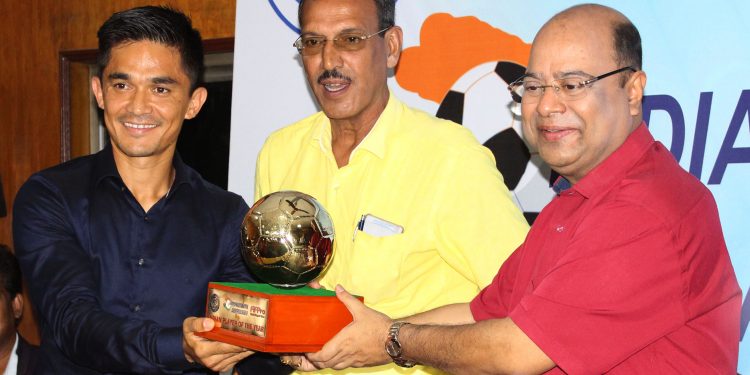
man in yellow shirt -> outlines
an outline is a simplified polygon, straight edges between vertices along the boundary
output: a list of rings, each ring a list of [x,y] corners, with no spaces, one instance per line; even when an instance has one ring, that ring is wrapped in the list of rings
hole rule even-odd
[[[406,316],[447,304],[467,302],[491,281],[498,267],[523,240],[528,229],[525,219],[512,201],[489,150],[480,145],[467,129],[408,107],[391,95],[387,85],[388,70],[397,66],[402,44],[402,30],[394,24],[395,0],[307,0],[300,2],[299,15],[302,32],[295,44],[301,55],[307,79],[322,111],[271,135],[260,152],[257,163],[255,198],[280,190],[297,190],[315,196],[331,214],[336,232],[335,253],[330,267],[320,280],[322,286],[331,290],[339,283],[353,293],[364,296],[366,304],[393,317]],[[393,364],[354,371],[365,373],[404,373]],[[410,373],[435,373],[435,369],[416,367]]]

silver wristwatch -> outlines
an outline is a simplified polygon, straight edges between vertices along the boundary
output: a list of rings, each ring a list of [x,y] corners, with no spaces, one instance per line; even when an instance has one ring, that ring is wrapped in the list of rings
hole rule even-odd
[[[387,353],[392,359],[395,364],[401,367],[409,368],[415,366],[417,362],[408,361],[402,357],[402,348],[398,338],[400,328],[404,325],[409,323],[402,321],[397,321],[390,326],[387,340],[385,344],[385,349]]]

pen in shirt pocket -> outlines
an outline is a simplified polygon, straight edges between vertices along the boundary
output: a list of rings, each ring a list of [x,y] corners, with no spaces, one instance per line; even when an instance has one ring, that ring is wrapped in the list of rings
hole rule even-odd
[[[384,237],[403,233],[404,229],[402,226],[370,214],[362,215],[355,229],[353,236],[353,243],[356,238],[357,232],[362,231],[374,237]]]
[[[361,215],[360,219],[357,224],[356,223],[355,229],[353,232],[352,242],[355,242],[356,236],[358,232],[362,230],[364,223],[364,221],[365,215]]]

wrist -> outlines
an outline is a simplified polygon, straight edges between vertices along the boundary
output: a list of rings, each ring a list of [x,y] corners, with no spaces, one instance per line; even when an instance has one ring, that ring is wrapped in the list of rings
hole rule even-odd
[[[409,368],[414,366],[417,362],[410,361],[403,357],[403,347],[400,338],[400,331],[403,326],[410,324],[410,323],[402,321],[396,321],[391,324],[389,328],[385,345],[385,350],[395,364],[401,367]]]

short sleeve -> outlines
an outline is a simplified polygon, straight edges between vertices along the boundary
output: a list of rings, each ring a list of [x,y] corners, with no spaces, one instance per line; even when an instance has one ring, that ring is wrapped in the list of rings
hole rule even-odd
[[[514,281],[516,278],[517,269],[519,265],[519,260],[522,256],[523,248],[522,244],[505,262],[495,276],[492,282],[479,293],[470,303],[470,307],[474,320],[478,321],[490,319],[504,318],[508,316],[510,303],[510,299],[513,293]]]
[[[613,202],[597,208],[582,220],[567,249],[544,249],[544,251],[562,251],[563,255],[547,274],[532,282],[534,289],[510,313],[510,318],[560,367],[568,373],[601,374],[653,341],[678,327],[687,318],[681,300],[684,296],[680,258],[671,233],[655,213],[631,203]]]

